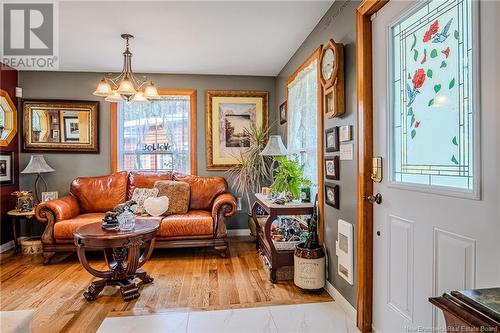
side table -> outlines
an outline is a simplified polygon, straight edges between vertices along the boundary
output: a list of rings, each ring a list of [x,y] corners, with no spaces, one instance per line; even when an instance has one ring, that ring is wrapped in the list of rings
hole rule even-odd
[[[294,265],[294,250],[277,250],[271,237],[271,226],[273,221],[280,215],[312,215],[313,211],[313,203],[296,203],[292,202],[284,205],[279,205],[274,203],[265,196],[259,193],[255,194],[256,200],[252,208],[252,216],[255,222],[257,230],[257,241],[256,246],[270,267],[271,283],[277,283],[277,269],[281,267]],[[268,215],[264,228],[264,229],[261,228],[257,218],[258,207],[261,207]]]
[[[16,222],[21,219],[24,218],[28,220],[27,226],[28,226],[29,233],[31,236],[31,221],[33,218],[35,214],[35,210],[34,209],[26,212],[18,212],[18,211],[14,209],[7,212],[8,216],[12,217],[11,218],[12,228],[12,232],[14,240],[14,253],[18,253],[19,247],[16,229]]]
[[[102,222],[88,224],[80,227],[74,232],[74,241],[77,248],[78,258],[85,269],[91,274],[96,277],[101,278],[101,280],[93,281],[83,295],[87,301],[95,300],[99,293],[108,285],[116,285],[120,286],[122,296],[125,301],[129,301],[139,297],[139,287],[143,284],[151,283],[154,279],[140,268],[151,256],[154,246],[156,233],[159,226],[158,220],[150,219],[138,219],[133,230],[129,231],[123,231],[105,230],[101,228]],[[86,257],[86,250],[93,251],[102,250],[109,270],[103,271],[92,268]],[[140,278],[140,284],[134,281],[135,278]]]

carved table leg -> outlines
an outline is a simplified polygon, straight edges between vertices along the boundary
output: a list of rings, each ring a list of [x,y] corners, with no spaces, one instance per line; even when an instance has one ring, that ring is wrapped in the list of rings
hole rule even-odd
[[[154,280],[152,277],[147,274],[144,270],[140,269],[138,269],[135,274],[135,276],[141,280],[143,284],[148,284],[153,282]]]
[[[98,295],[103,289],[106,285],[107,284],[107,280],[99,280],[91,283],[87,290],[83,294],[84,297],[87,301],[91,301],[95,300]]]
[[[120,290],[124,301],[130,301],[139,297],[140,295],[139,290],[139,286],[133,281],[133,277],[130,278],[125,280],[122,280],[117,283],[120,285]]]

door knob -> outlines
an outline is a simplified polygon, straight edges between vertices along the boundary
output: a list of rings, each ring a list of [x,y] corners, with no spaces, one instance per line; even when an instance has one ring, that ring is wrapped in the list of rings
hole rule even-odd
[[[373,204],[374,203],[381,204],[382,200],[382,195],[380,193],[376,193],[378,194],[368,196],[367,199],[367,201]]]

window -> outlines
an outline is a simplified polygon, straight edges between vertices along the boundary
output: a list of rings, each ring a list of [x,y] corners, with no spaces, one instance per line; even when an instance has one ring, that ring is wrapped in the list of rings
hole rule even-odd
[[[467,192],[473,192],[475,188],[475,145],[475,118],[478,111],[474,108],[473,81],[474,70],[472,48],[473,43],[472,24],[472,1],[458,0],[445,2],[432,0],[415,9],[412,14],[401,20],[391,28],[392,57],[391,62],[391,181],[397,184],[415,184],[432,188],[440,187]]]
[[[300,162],[305,165],[304,172],[304,176],[312,182],[311,189],[312,199],[318,190],[318,142],[317,138],[318,134],[318,84],[317,67],[318,61],[315,59],[298,72],[298,73],[288,85],[288,110],[287,147],[289,152],[298,157]]]
[[[130,103],[124,102],[118,103],[116,119],[117,123],[117,170],[166,171],[171,171],[196,174],[195,155],[196,157],[195,138],[191,131],[195,131],[196,111],[195,101],[192,94],[179,95],[162,95],[161,99],[146,103]]]

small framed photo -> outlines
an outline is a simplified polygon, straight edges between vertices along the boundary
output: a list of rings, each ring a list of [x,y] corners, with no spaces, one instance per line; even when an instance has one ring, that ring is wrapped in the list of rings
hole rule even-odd
[[[326,178],[335,180],[339,180],[340,179],[339,170],[339,165],[340,161],[339,156],[335,156],[330,158],[325,158],[325,174]]]
[[[52,130],[52,139],[59,139],[59,130]]]
[[[339,129],[339,140],[340,142],[344,142],[351,141],[352,139],[352,126],[348,125],[344,125],[346,126],[340,126]]]
[[[325,203],[337,209],[339,209],[339,186],[334,184],[325,184]]]
[[[286,101],[282,103],[279,108],[280,116],[280,124],[285,124],[287,121],[287,101]]]
[[[64,124],[64,141],[79,141],[80,136],[79,131],[79,124],[78,117],[70,116],[68,116],[63,118]]]
[[[1,152],[0,153],[0,185],[9,185],[13,184],[13,152],[7,152],[3,151]]]
[[[42,202],[58,199],[58,192],[56,191],[52,191],[54,192],[42,192]]]
[[[339,134],[338,127],[331,127],[333,128],[326,129],[325,132],[326,152],[335,152],[339,151]]]

